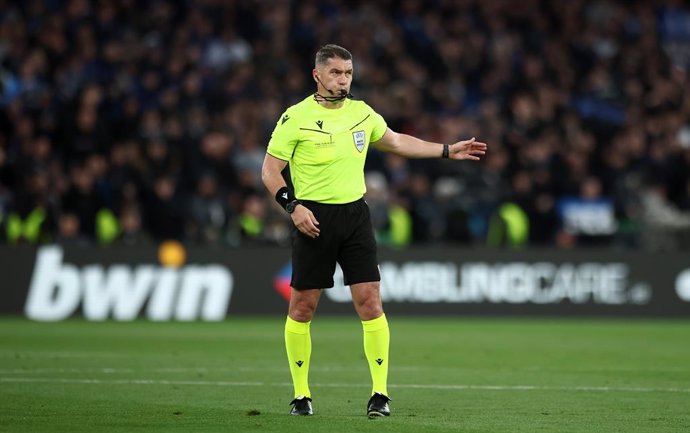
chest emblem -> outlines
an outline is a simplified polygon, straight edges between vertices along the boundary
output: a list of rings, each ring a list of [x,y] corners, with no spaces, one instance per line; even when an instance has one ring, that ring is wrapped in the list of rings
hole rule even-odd
[[[362,130],[358,131],[352,132],[354,144],[357,150],[361,153],[365,147],[366,141],[365,130]]]

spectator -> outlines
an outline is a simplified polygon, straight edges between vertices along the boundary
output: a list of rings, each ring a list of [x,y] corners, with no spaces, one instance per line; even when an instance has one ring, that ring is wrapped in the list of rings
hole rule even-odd
[[[81,247],[90,245],[90,240],[80,232],[80,219],[75,213],[68,211],[60,213],[58,220],[58,232],[55,241],[61,245],[66,246],[77,246]]]
[[[163,174],[156,178],[151,186],[151,190],[147,192],[147,196],[145,208],[145,226],[147,231],[155,241],[174,240],[180,240],[184,239],[185,229],[185,223],[187,220],[186,207],[176,181],[170,174]]]
[[[267,211],[265,202],[258,194],[252,194],[244,200],[244,207],[238,218],[238,222],[242,239],[245,244],[254,245],[264,244],[267,240],[265,231],[266,225],[265,226]]]
[[[651,197],[638,186],[641,178],[657,177],[667,203],[681,210],[690,207],[690,132],[689,26],[682,25],[690,14],[688,2],[632,2],[610,1],[528,2],[520,7],[505,1],[420,2],[376,2],[335,0],[327,2],[278,2],[262,8],[251,2],[160,2],[0,2],[0,204],[3,208],[5,236],[12,216],[12,242],[27,242],[22,232],[27,216],[40,207],[47,213],[33,242],[49,242],[58,238],[61,211],[77,214],[82,235],[95,242],[93,208],[113,210],[118,215],[131,206],[142,210],[144,234],[158,240],[162,236],[181,237],[199,221],[180,204],[188,194],[192,203],[206,202],[197,187],[209,171],[216,179],[219,198],[229,215],[239,215],[250,201],[271,201],[257,192],[259,160],[282,107],[294,103],[313,88],[303,72],[313,67],[312,53],[325,43],[336,42],[352,48],[357,60],[355,97],[369,101],[395,129],[447,143],[463,136],[482,136],[493,146],[485,162],[458,176],[458,168],[433,161],[408,161],[372,151],[365,170],[382,173],[394,194],[388,202],[413,220],[412,243],[485,244],[491,215],[505,202],[515,203],[527,214],[530,226],[528,244],[565,247],[579,240],[559,228],[556,212],[565,197],[581,197],[581,185],[599,182],[600,196],[612,200],[614,234],[596,239],[598,244],[634,247],[641,243],[639,205]],[[286,221],[269,212],[265,218],[268,242],[285,242]],[[165,178],[174,183],[174,198],[165,200],[145,187]],[[458,197],[434,194],[439,178],[457,180]],[[93,179],[78,188],[73,170],[87,163]],[[192,228],[187,235],[201,242],[215,242],[216,236],[204,237]],[[241,246],[240,237],[225,235],[220,242]],[[163,203],[163,210],[153,209],[149,199]],[[154,221],[167,215],[175,221]]]
[[[642,225],[641,238],[642,246],[649,250],[662,251],[671,251],[690,248],[690,212],[680,210],[669,200],[665,183],[651,177],[643,187],[643,192],[641,196],[641,215]]]
[[[212,173],[205,173],[200,176],[195,193],[192,195],[189,206],[191,217],[187,229],[187,237],[191,240],[204,244],[220,243],[224,238],[227,228],[232,216],[227,202],[224,198],[224,195],[219,187],[216,176]]]
[[[117,245],[131,246],[130,247],[146,245],[151,243],[151,239],[147,232],[143,228],[141,212],[136,205],[128,204],[121,209],[119,216],[119,233],[117,239],[113,242]]]
[[[102,196],[99,195],[95,188],[95,181],[93,172],[88,166],[83,164],[74,165],[71,169],[71,184],[61,199],[63,212],[73,213],[78,221],[79,234],[88,239],[95,241],[97,236],[96,229],[96,221],[98,212],[105,207],[105,202]]]
[[[27,174],[18,193],[9,207],[5,224],[6,238],[11,244],[28,243],[34,244],[51,242],[54,238],[56,211],[49,189],[49,177],[47,171],[37,170]]]

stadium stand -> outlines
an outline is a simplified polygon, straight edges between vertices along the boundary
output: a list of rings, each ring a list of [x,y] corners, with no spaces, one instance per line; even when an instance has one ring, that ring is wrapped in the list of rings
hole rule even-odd
[[[491,146],[482,164],[451,164],[442,160],[409,161],[371,151],[367,164],[376,210],[372,212],[381,242],[395,246],[454,243],[467,245],[649,248],[661,250],[690,250],[690,8],[687,1],[604,1],[414,0],[374,2],[361,0],[298,1],[218,0],[168,1],[0,0],[0,214],[3,243],[141,244],[174,238],[190,244],[234,246],[284,244],[289,241],[290,221],[265,193],[260,181],[261,163],[270,134],[283,108],[315,90],[309,76],[317,47],[332,42],[345,46],[356,56],[353,94],[378,110],[394,129],[441,142],[476,136]]]

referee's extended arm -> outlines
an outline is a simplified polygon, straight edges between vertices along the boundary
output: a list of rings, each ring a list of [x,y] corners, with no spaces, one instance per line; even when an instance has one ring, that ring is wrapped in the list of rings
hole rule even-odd
[[[281,174],[287,165],[287,161],[282,160],[266,153],[262,169],[262,180],[271,196],[275,196],[279,189],[287,186]],[[320,232],[318,227],[319,223],[311,212],[306,206],[298,205],[290,215],[294,224],[299,231],[310,237],[314,238],[318,236]]]
[[[382,137],[371,145],[382,151],[393,153],[410,159],[433,158],[442,157],[444,154],[444,144],[425,141],[410,135],[398,133],[388,128]],[[485,154],[487,147],[486,143],[476,141],[474,137],[470,140],[460,141],[448,145],[448,153],[447,158],[457,160],[479,160],[481,156]]]

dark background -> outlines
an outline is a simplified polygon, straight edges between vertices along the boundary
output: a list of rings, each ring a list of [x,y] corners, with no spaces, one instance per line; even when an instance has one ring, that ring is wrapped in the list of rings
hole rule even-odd
[[[523,263],[622,263],[630,267],[625,292],[630,295],[630,287],[637,283],[646,283],[650,289],[648,302],[640,304],[630,301],[620,305],[597,304],[591,297],[580,305],[566,300],[555,304],[522,303],[518,304],[482,302],[473,303],[399,302],[384,299],[386,311],[397,314],[440,315],[455,316],[496,315],[605,316],[658,317],[688,317],[690,313],[690,302],[681,300],[675,290],[675,280],[679,273],[690,267],[686,256],[675,254],[651,254],[643,252],[614,253],[599,251],[585,251],[567,252],[555,250],[522,251],[518,252],[478,249],[415,249],[396,251],[384,249],[381,253],[381,262],[400,265],[411,261],[461,264],[466,263],[506,264]],[[188,250],[186,265],[221,264],[231,271],[234,281],[232,295],[228,310],[228,316],[258,314],[285,314],[288,304],[275,289],[274,279],[289,262],[289,250],[272,248],[247,248],[242,250],[205,248]],[[32,248],[0,248],[0,272],[3,276],[0,314],[22,314],[33,271],[35,252]],[[98,263],[107,268],[114,264],[159,266],[156,249],[126,249],[122,248],[88,249],[67,248],[64,252],[63,262],[82,268],[86,265]],[[353,308],[350,302],[336,303],[324,293],[318,312],[328,314],[352,314]]]

